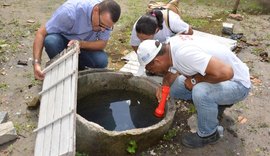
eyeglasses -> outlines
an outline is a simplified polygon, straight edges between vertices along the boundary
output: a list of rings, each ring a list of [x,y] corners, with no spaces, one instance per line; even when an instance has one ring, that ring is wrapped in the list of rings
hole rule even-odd
[[[100,13],[99,11],[99,26],[100,28],[104,28],[105,30],[112,31],[113,30],[113,26],[111,27],[107,26],[103,23],[101,22]]]

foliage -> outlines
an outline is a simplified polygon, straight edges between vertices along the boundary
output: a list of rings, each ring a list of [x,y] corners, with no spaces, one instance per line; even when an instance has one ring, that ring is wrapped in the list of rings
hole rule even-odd
[[[196,109],[194,105],[190,105],[188,112],[188,113],[195,114],[196,113]]]
[[[88,154],[82,153],[81,153],[77,151],[75,155],[76,156],[88,156]]]
[[[31,122],[27,121],[29,122],[22,123],[14,122],[14,126],[16,130],[17,133],[20,134],[24,132],[24,131],[27,132],[32,132],[36,127],[36,123]]]
[[[195,18],[188,16],[183,16],[184,21],[188,23],[194,28],[198,29],[202,29],[202,28],[207,26],[209,23],[209,21],[205,18]]]
[[[126,150],[127,150],[127,152],[131,154],[135,154],[137,149],[137,144],[135,140],[130,140],[128,144],[128,146]]]
[[[0,83],[0,89],[6,90],[8,87],[9,86],[5,83]]]
[[[163,137],[163,140],[168,140],[166,141],[170,140],[177,135],[178,129],[172,128],[174,129],[170,129]]]
[[[260,53],[264,52],[264,49],[260,48],[254,48],[252,52],[254,54],[258,56],[259,56]]]
[[[255,14],[266,12],[268,11],[269,13],[269,9],[266,5],[262,5],[265,4],[261,2],[264,0],[241,0],[238,9],[238,11],[243,12],[243,11],[248,13]],[[182,0],[180,3],[181,6],[181,3],[186,3],[190,5],[201,5],[212,6],[223,7],[224,9],[228,9],[232,10],[234,6],[235,2],[235,0],[220,0],[216,1],[210,0],[197,0],[193,1],[187,0]]]

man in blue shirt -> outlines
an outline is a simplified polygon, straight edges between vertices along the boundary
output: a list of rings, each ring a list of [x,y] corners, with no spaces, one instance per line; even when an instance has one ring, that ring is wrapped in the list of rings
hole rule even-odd
[[[81,52],[79,55],[79,69],[81,70],[86,67],[95,68],[105,68],[108,63],[108,59],[107,54],[103,51],[106,46],[108,40],[114,24],[118,21],[121,11],[120,6],[113,0],[103,0],[105,1],[97,0],[68,0],[56,10],[51,19],[47,22],[45,26],[41,26],[37,32],[34,40],[33,49],[33,58],[34,74],[36,79],[42,80],[44,76],[41,69],[41,60],[42,50],[44,46],[50,59],[57,55],[75,40],[79,41]]]

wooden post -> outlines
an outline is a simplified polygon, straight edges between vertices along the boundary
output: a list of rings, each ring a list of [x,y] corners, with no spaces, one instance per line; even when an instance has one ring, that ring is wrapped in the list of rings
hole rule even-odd
[[[235,3],[232,13],[235,14],[237,13],[238,5],[239,7],[240,0],[236,0]]]

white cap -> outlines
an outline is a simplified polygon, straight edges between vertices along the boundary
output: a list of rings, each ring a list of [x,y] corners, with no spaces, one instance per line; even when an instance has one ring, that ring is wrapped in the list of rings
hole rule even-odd
[[[156,40],[144,40],[139,46],[137,50],[137,52],[138,60],[141,66],[144,66],[151,62],[156,56],[159,52],[162,46],[162,44],[161,44],[157,47],[155,43],[156,43]]]

